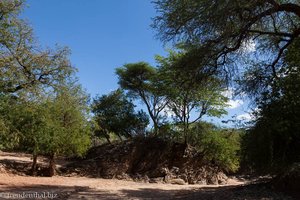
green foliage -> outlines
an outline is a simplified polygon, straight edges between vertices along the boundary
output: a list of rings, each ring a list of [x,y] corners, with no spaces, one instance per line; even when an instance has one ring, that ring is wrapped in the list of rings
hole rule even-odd
[[[223,170],[229,172],[233,172],[238,170],[240,161],[239,156],[240,145],[239,140],[240,136],[238,132],[234,131],[212,130],[207,133],[202,135],[200,139],[201,144],[200,149],[203,151],[204,159],[209,160],[213,162]]]
[[[0,145],[0,149],[11,149],[15,147],[19,140],[18,134],[18,130],[13,126],[13,121],[15,112],[15,108],[17,104],[16,98],[13,96],[0,94]]]
[[[82,156],[88,148],[90,144],[91,128],[88,119],[89,111],[87,105],[88,97],[79,85],[67,85],[69,86],[60,89],[55,97],[47,100],[43,106],[44,109],[45,119],[47,122],[46,132],[43,133],[44,140],[42,150],[47,154],[73,155],[77,155]]]
[[[284,77],[273,85],[273,90],[277,93],[265,93],[264,96],[265,97],[264,101],[259,104],[260,105],[255,126],[250,129],[244,140],[244,145],[245,147],[243,153],[245,162],[253,168],[253,169],[264,173],[270,171],[275,172],[279,171],[296,162],[300,162],[300,82],[300,72],[299,67],[300,63],[297,55],[299,54],[299,40],[294,44],[298,44],[297,46],[293,45],[291,47],[285,56],[289,70],[284,72]]]
[[[59,92],[50,96],[42,96],[34,100],[20,97],[19,98],[7,97],[1,99],[2,105],[6,104],[6,107],[1,107],[2,121],[6,122],[4,129],[1,129],[1,143],[6,148],[12,148],[26,151],[35,155],[48,155],[52,154],[63,155],[83,155],[89,146],[90,142],[91,131],[87,120],[87,97],[82,91],[79,86],[71,85],[67,87],[62,87]]]
[[[204,122],[198,122],[191,127],[191,132],[189,140],[191,145],[195,147],[200,151],[203,156],[205,160],[213,163],[222,169],[228,172],[234,172],[238,170],[240,162],[240,142],[241,136],[244,132],[242,130],[230,129],[225,129],[219,128],[210,123]]]
[[[235,75],[237,70],[242,68],[240,76],[243,87],[242,89],[253,96],[260,96],[261,93],[269,90],[274,80],[280,78],[281,71],[286,69],[287,65],[282,65],[284,53],[290,45],[291,46],[300,35],[300,8],[299,1],[283,0],[285,1],[266,1],[256,0],[250,1],[222,0],[218,1],[202,0],[187,0],[183,1],[177,0],[156,0],[154,2],[158,15],[154,20],[154,26],[158,32],[158,36],[164,41],[172,41],[179,42],[190,49],[180,60],[183,71],[193,68],[195,73],[206,65],[208,73],[214,72],[227,81],[230,78],[238,79]]]
[[[89,145],[90,129],[88,121],[87,98],[81,87],[74,83],[74,73],[76,70],[71,65],[68,57],[70,53],[69,49],[65,47],[58,47],[54,50],[47,48],[41,48],[35,39],[32,28],[23,20],[19,16],[24,4],[24,0],[0,1],[0,105],[0,136],[2,148],[17,148],[36,154],[62,154],[67,155],[71,154],[82,155]]]
[[[300,6],[299,1],[284,0],[280,1],[266,0],[243,1],[227,0],[214,1],[206,0],[188,0],[182,1],[178,0],[158,0],[154,2],[159,15],[154,19],[154,26],[158,31],[158,35],[163,41],[168,42],[172,40],[176,43],[178,42],[187,49],[187,52],[171,65],[172,69],[179,70],[177,74],[185,76],[187,72],[214,74],[225,81],[234,80],[239,84],[238,92],[246,93],[258,107],[257,118],[254,125],[245,136],[243,140],[243,158],[247,165],[254,169],[262,171],[274,171],[281,169],[294,162],[299,162],[299,131],[299,101],[300,97],[299,66]],[[216,150],[222,144],[222,140],[216,139],[212,133],[209,140],[217,141],[211,147]],[[216,151],[211,155],[219,155]]]
[[[152,89],[151,86],[151,82],[154,78],[156,74],[156,69],[151,66],[147,63],[143,62],[137,62],[139,63],[134,63],[126,64],[122,67],[116,69],[116,72],[119,77],[119,83],[122,88],[132,91],[132,95],[139,95],[140,92],[145,93]]]
[[[1,1],[0,6],[0,88],[0,93],[14,93],[23,90],[34,91],[47,88],[48,89],[57,87],[61,84],[76,71],[71,65],[68,57],[70,53],[69,49],[65,47],[58,47],[54,50],[47,48],[44,49],[35,41],[32,28],[23,20],[20,19],[18,15],[23,5],[23,1],[14,0],[16,1]]]
[[[159,71],[160,81],[164,86],[163,94],[166,96],[168,109],[172,110],[173,117],[178,126],[181,127],[185,140],[187,140],[190,125],[197,122],[205,115],[217,117],[227,113],[224,108],[228,100],[229,99],[221,94],[225,89],[224,84],[213,74],[200,73],[196,74],[187,70],[183,72],[180,69],[181,66],[177,66],[178,60],[184,55],[186,51],[180,51],[176,52],[170,51],[169,57],[164,58],[157,55],[157,60],[160,64]]]
[[[164,119],[164,117],[162,114],[165,107],[166,107],[167,101],[161,91],[163,91],[162,85],[158,83],[160,83],[159,75],[157,69],[144,62],[140,62],[136,63],[125,64],[123,67],[115,69],[119,79],[119,84],[121,88],[129,91],[129,93],[132,97],[139,98],[146,106],[149,115],[153,123],[154,127],[154,134],[158,135],[159,130],[159,126],[161,126]]]
[[[96,132],[99,136],[104,136],[110,143],[110,133],[116,133],[121,139],[122,137],[129,138],[138,135],[145,135],[145,129],[149,123],[148,115],[142,111],[135,112],[134,108],[134,104],[129,100],[121,90],[116,90],[108,95],[104,95],[100,97],[95,98],[92,106],[92,110],[95,116],[95,120],[98,125]]]

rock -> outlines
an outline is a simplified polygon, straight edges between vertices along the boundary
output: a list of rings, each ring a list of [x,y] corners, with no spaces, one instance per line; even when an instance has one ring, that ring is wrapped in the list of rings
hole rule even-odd
[[[4,165],[0,164],[0,173],[6,173],[6,170]]]
[[[218,167],[208,161],[203,160],[203,156],[193,147],[180,143],[164,141],[164,140],[157,138],[135,138],[135,139],[124,141],[119,143],[107,144],[91,148],[88,152],[85,159],[82,159],[72,163],[72,166],[68,166],[68,169],[71,169],[70,173],[74,172],[84,176],[88,176],[106,178],[128,179],[130,176],[133,180],[154,183],[159,182],[169,183],[173,180],[180,179],[181,184],[185,183],[194,184],[199,182],[202,184],[226,184],[227,177],[223,174],[218,173]]]
[[[186,182],[182,179],[179,178],[175,179],[171,179],[170,182],[172,184],[182,185],[186,185]]]
[[[149,183],[162,183],[163,181],[163,177],[158,177],[160,178],[151,178],[149,181]]]
[[[227,184],[228,178],[224,173],[220,172],[219,172],[217,176],[218,182],[218,184],[223,185]]]
[[[218,185],[218,180],[216,176],[213,175],[207,178],[207,184]]]
[[[173,173],[177,174],[178,173],[180,169],[177,167],[175,167],[173,166],[170,171]]]
[[[164,167],[165,168],[163,168],[160,170],[162,174],[166,175],[170,174],[170,173],[169,169]]]
[[[141,178],[141,182],[148,183],[149,183],[150,180],[148,176],[146,175],[145,175]]]
[[[207,185],[207,181],[205,180],[199,180],[201,181],[197,181],[197,184],[203,185]]]
[[[183,181],[188,182],[188,176],[185,174],[181,174],[183,175],[179,175],[179,178],[185,180]]]
[[[132,179],[128,174],[124,173],[116,175],[116,179],[123,180],[132,180]]]

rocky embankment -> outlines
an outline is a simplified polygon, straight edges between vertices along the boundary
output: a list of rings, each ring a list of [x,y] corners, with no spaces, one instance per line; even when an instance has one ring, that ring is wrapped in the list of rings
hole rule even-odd
[[[92,177],[106,178],[110,179],[111,178],[140,181],[153,183],[160,182],[179,184],[226,184],[227,180],[227,176],[216,166],[204,160],[202,154],[192,147],[177,143],[172,143],[153,138],[148,138],[146,139],[140,139],[130,140],[114,144],[107,144],[92,148],[87,154],[85,159],[73,163],[67,166],[67,167],[63,173],[76,174]]]

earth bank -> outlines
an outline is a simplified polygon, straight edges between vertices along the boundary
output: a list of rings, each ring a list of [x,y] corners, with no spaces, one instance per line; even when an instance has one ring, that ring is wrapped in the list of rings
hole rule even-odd
[[[70,164],[61,172],[69,174],[76,174],[84,176],[105,178],[107,179],[116,178],[118,179],[133,180],[153,183],[156,182],[161,182],[177,184],[212,184],[216,185],[221,184],[226,184],[228,179],[224,172],[217,166],[212,163],[205,160],[203,155],[191,146],[179,143],[172,143],[156,138],[139,138],[137,139],[129,140],[113,144],[106,144],[90,149],[85,158],[76,162]]]

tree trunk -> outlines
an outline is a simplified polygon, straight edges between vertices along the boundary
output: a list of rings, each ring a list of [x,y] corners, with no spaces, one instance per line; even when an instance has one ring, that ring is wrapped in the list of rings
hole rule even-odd
[[[48,171],[49,169],[48,173],[49,177],[51,177],[55,175],[55,171],[56,167],[54,157],[55,159],[55,154],[51,154],[49,157],[49,166]]]
[[[158,136],[159,134],[159,128],[157,124],[157,122],[155,122],[154,125],[154,136]]]
[[[108,143],[111,144],[110,137],[111,136],[107,133],[104,134],[104,135]]]
[[[37,157],[39,157],[35,154],[33,154],[33,161],[31,169],[31,175],[34,176],[36,175],[37,163]]]

